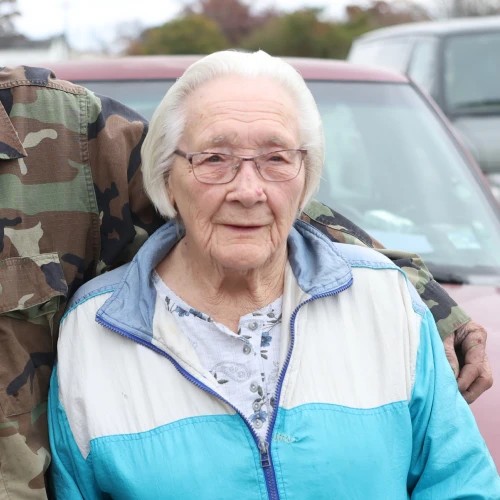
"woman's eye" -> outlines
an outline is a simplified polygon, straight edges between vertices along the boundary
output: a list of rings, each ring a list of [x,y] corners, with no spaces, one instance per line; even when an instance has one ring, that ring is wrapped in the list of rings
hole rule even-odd
[[[204,161],[204,162],[209,163],[216,163],[223,162],[224,160],[224,158],[220,155],[213,154],[213,155],[208,156]]]
[[[268,157],[267,157],[266,161],[273,162],[273,163],[284,162],[286,161],[286,158],[283,156],[279,154],[274,154]]]

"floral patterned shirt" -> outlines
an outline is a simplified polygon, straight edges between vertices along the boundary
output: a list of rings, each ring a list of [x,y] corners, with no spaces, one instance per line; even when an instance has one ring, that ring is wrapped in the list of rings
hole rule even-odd
[[[205,369],[215,378],[219,385],[219,394],[239,411],[250,423],[260,439],[264,441],[274,406],[274,400],[279,372],[279,352],[281,324],[282,297],[262,308],[240,318],[238,331],[234,332],[222,324],[216,322],[209,316],[189,306],[170,289],[155,271],[153,279],[156,290],[168,309],[174,316],[180,330],[189,339]]]

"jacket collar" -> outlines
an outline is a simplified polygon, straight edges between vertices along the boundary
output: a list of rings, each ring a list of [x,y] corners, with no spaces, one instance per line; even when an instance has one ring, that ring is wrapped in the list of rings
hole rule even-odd
[[[122,332],[129,332],[146,343],[151,343],[153,318],[156,301],[156,292],[152,283],[152,271],[184,235],[184,230],[176,221],[170,221],[157,230],[146,242],[129,265],[120,282],[111,296],[98,311],[97,316],[98,321],[103,322],[110,328]],[[305,222],[297,220],[291,230],[288,239],[289,264],[299,288],[309,296],[322,294],[346,287],[351,283],[352,277],[350,265],[338,254],[335,245],[327,237]],[[127,305],[136,303],[137,307],[131,310]]]
[[[301,220],[296,220],[288,238],[288,258],[294,275],[300,288],[310,295],[316,295],[328,292],[348,285],[352,279],[351,267],[337,250],[335,244],[313,226]]]

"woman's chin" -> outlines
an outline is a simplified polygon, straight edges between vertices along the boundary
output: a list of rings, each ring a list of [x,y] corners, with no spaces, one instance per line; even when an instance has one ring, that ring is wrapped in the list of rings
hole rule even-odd
[[[214,256],[214,260],[221,268],[238,272],[244,272],[263,268],[268,261],[270,257],[269,253],[262,252],[262,249],[257,249],[255,247],[247,249],[234,248]]]

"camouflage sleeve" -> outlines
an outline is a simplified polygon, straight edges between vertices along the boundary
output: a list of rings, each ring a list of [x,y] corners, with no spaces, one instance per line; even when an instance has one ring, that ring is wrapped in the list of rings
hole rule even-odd
[[[470,318],[435,280],[420,257],[414,254],[384,248],[383,245],[348,219],[320,202],[312,201],[305,209],[301,218],[314,226],[334,241],[371,247],[384,254],[404,271],[433,315],[442,339],[453,333],[457,328],[468,322]]]
[[[119,102],[104,96],[98,96],[88,90],[90,103],[89,144],[89,155],[98,209],[101,221],[100,233],[101,243],[100,261],[97,267],[98,274],[131,259],[148,236],[164,222],[155,210],[147,197],[143,188],[140,166],[140,149],[147,130],[147,122],[142,116]]]

